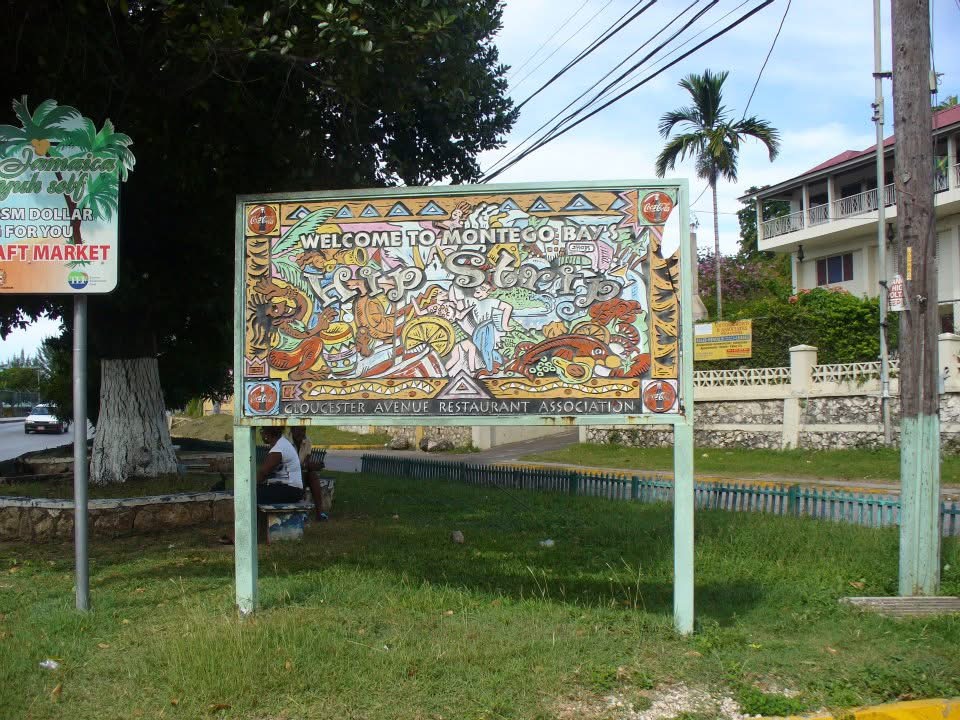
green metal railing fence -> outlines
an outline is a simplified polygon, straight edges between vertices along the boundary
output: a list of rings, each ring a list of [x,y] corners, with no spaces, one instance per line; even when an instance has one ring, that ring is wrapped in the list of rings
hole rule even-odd
[[[24,417],[28,415],[33,406],[40,402],[40,393],[28,391],[0,390],[0,417]]]
[[[398,457],[389,455],[362,454],[361,472],[419,480],[442,480],[476,486],[564,493],[573,495],[642,502],[673,502],[673,483],[668,480],[597,471],[547,468],[533,466],[489,464]],[[697,508],[747,512],[760,512],[845,522],[874,527],[897,526],[900,521],[900,503],[897,495],[867,494],[822,490],[796,485],[784,486],[735,483],[695,482],[695,500]],[[941,531],[944,536],[960,536],[960,505],[943,501],[941,505]]]

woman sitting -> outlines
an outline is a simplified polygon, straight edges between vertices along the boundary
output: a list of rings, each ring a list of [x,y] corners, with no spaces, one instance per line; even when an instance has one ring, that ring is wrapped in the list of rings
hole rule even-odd
[[[274,426],[266,426],[261,429],[261,436],[270,449],[257,471],[257,502],[266,504],[299,502],[303,497],[303,482],[300,461],[296,451],[291,443],[283,434],[283,428]]]
[[[315,508],[317,521],[323,519],[321,504],[321,488],[317,472],[324,468],[324,463],[311,460],[312,445],[306,434],[306,428],[302,426],[294,426],[291,430],[292,443],[298,455],[302,477],[305,478],[310,488]]]

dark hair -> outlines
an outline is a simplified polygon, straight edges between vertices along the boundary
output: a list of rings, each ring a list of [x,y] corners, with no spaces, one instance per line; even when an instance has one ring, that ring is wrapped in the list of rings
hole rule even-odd
[[[279,426],[264,426],[261,430],[262,434],[265,436],[275,437],[280,438],[283,434],[283,428]]]

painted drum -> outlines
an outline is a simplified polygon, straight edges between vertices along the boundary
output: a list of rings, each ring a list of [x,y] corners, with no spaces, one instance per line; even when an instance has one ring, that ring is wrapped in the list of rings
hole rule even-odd
[[[321,332],[320,336],[324,344],[321,354],[332,374],[338,376],[352,374],[356,366],[358,356],[353,327],[349,324],[344,322],[332,322],[327,329]]]

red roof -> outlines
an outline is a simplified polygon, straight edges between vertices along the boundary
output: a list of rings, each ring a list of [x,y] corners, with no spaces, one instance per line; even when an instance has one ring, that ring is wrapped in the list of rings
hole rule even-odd
[[[863,151],[847,150],[823,162],[807,171],[804,175],[823,170],[859,157],[875,153],[876,143]],[[953,124],[960,123],[960,104],[934,113],[933,118],[933,129],[936,130]],[[892,146],[896,140],[892,134],[884,140],[884,147]]]

